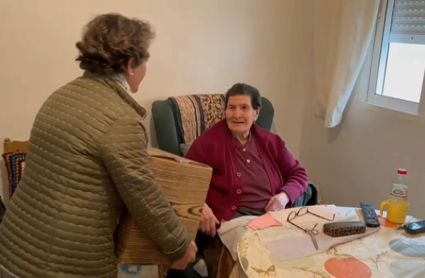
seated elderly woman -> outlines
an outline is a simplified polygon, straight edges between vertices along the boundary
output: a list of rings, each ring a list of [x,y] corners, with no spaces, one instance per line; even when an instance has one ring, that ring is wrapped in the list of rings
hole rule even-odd
[[[287,149],[284,142],[279,136],[264,129],[255,124],[260,112],[261,104],[261,97],[259,91],[255,88],[246,84],[236,84],[226,92],[225,103],[226,107],[225,118],[206,131],[194,141],[186,156],[188,158],[209,165],[214,169],[209,190],[200,221],[200,231],[205,235],[214,238],[220,222],[227,221],[242,215],[260,215],[270,211],[282,210],[290,206],[307,190],[308,182],[306,171]]]

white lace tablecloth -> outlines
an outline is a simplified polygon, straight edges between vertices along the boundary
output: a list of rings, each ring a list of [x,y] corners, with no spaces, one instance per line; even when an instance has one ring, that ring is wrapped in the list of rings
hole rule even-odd
[[[318,277],[327,278],[336,277],[340,278],[369,277],[380,277],[385,278],[398,277],[425,277],[425,235],[410,236],[402,230],[396,230],[395,225],[387,222],[382,217],[379,231],[368,236],[330,248],[329,250],[316,255],[292,260],[281,261],[274,255],[261,243],[258,233],[248,228],[239,241],[237,247],[239,275],[243,277]],[[343,208],[336,208],[346,221],[352,221],[359,220],[358,213],[355,208]]]

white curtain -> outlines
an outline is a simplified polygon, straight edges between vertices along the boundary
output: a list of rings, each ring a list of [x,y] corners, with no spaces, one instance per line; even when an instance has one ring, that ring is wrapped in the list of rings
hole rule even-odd
[[[342,115],[358,77],[372,39],[372,34],[375,27],[379,6],[379,0],[314,0],[314,59],[315,81],[315,113],[320,116],[324,116],[324,125],[329,128],[337,126],[341,121]]]

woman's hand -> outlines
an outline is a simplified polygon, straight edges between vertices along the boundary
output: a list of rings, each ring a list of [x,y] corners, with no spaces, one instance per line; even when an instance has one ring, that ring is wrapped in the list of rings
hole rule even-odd
[[[189,245],[185,253],[184,257],[179,260],[173,262],[170,268],[181,270],[187,269],[186,268],[189,263],[190,263],[195,261],[196,257],[197,250],[198,250],[196,245],[195,242],[192,241]]]
[[[285,209],[290,200],[288,195],[284,192],[282,192],[272,197],[268,203],[265,208],[265,211],[277,211]]]
[[[204,203],[201,216],[199,225],[199,229],[205,234],[212,237],[215,237],[216,233],[216,225],[220,223],[219,222],[208,205]]]

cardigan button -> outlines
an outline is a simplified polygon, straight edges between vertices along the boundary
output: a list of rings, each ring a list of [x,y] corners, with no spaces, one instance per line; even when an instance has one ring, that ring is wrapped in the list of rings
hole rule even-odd
[[[239,172],[235,175],[237,175],[237,177],[241,177],[241,173]]]
[[[236,210],[236,206],[232,206],[231,208],[232,210]]]
[[[236,193],[239,194],[243,193],[242,192],[242,190],[241,189],[237,189]]]

